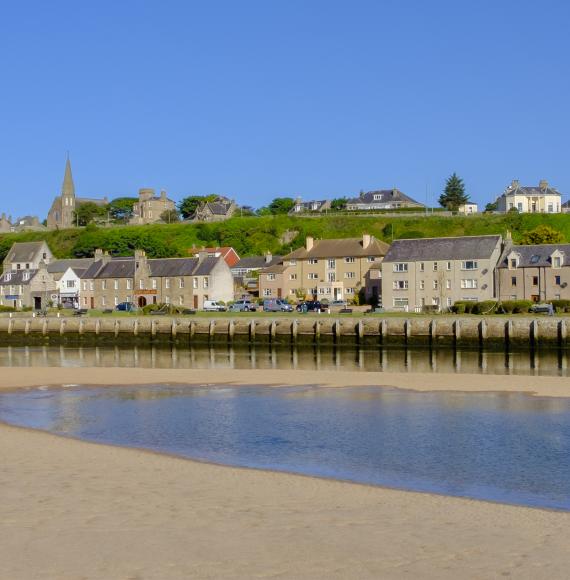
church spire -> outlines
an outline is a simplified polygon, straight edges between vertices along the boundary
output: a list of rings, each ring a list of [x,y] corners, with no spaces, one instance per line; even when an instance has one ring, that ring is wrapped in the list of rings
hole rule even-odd
[[[62,196],[66,196],[75,197],[75,189],[72,174],[70,160],[68,154],[67,158],[65,170],[64,178],[62,186]]]

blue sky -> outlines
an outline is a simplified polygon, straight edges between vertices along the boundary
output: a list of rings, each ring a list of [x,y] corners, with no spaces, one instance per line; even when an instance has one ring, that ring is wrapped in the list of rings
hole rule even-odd
[[[259,0],[163,1],[131,0],[86,2],[5,1],[0,8],[0,210],[16,215],[35,213],[43,218],[61,187],[66,151],[70,151],[78,196],[134,196],[140,187],[165,188],[174,200],[190,194],[223,193],[249,205],[261,206],[277,195],[301,195],[304,199],[356,195],[359,190],[398,187],[420,201],[436,201],[447,176],[455,170],[464,179],[473,200],[484,203],[497,196],[514,177],[530,185],[545,177],[564,193],[570,193],[569,50],[567,37],[570,3],[564,1],[480,0],[476,2],[408,0]]]

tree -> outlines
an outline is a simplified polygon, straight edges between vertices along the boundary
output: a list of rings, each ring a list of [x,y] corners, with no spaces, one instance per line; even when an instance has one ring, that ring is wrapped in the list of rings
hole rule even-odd
[[[268,207],[270,213],[274,215],[282,214],[286,214],[292,209],[295,204],[295,199],[288,197],[280,197],[272,200]]]
[[[120,197],[114,199],[109,203],[108,210],[112,218],[115,222],[124,223],[128,222],[133,215],[133,205],[138,202],[138,198],[130,197]]]
[[[178,210],[181,215],[185,219],[191,218],[195,213],[198,207],[201,203],[206,202],[216,201],[219,197],[218,195],[214,194],[203,196],[189,196],[184,198],[179,202],[178,206]]]
[[[160,218],[163,222],[168,223],[175,223],[179,221],[179,214],[177,210],[175,209],[171,209],[169,210],[165,210],[165,211],[161,213]]]
[[[85,226],[100,219],[105,217],[107,214],[107,205],[99,205],[93,202],[85,202],[76,206],[74,218],[76,225]]]
[[[495,202],[491,202],[486,204],[484,211],[486,213],[490,213],[494,212],[498,210],[498,203],[496,200]]]
[[[552,244],[559,243],[564,241],[564,237],[562,233],[547,225],[540,225],[532,230],[525,233],[519,242],[524,245],[529,245]]]
[[[332,200],[331,205],[331,209],[334,210],[338,211],[345,210],[347,201],[348,201],[346,197],[340,197],[342,198],[337,198]]]
[[[465,192],[465,186],[462,179],[458,177],[455,171],[446,181],[446,185],[444,190],[439,199],[439,204],[443,207],[450,211],[457,211],[460,206],[468,202],[469,197]]]

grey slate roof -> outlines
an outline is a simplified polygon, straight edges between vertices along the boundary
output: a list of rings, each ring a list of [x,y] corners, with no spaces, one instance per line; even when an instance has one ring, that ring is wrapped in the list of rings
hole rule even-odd
[[[515,185],[511,184],[506,190],[503,195],[507,196],[514,195],[540,196],[549,195],[561,195],[559,191],[554,188],[550,186],[543,187],[537,186],[525,186]]]
[[[0,286],[19,285],[27,285],[34,278],[38,271],[39,270],[17,270],[19,271],[6,272],[0,276]],[[24,279],[24,274],[27,274],[29,276],[28,280]],[[8,281],[8,276],[10,278]]]
[[[402,262],[448,260],[464,260],[489,258],[501,239],[500,235],[488,235],[486,236],[475,236],[440,238],[408,239],[394,240],[383,262]]]
[[[521,258],[517,267],[551,267],[551,261],[550,257],[554,251],[558,250],[563,253],[566,257],[570,259],[570,244],[546,244],[544,245],[530,245],[512,246],[505,251],[499,263],[499,268],[508,268],[508,263],[507,256],[513,251]]]
[[[222,202],[207,202],[207,205],[212,214],[217,215],[226,215],[229,211],[231,206],[231,202],[224,203]]]
[[[366,205],[371,204],[382,204],[386,203],[397,202],[413,204],[422,205],[395,187],[394,189],[369,191],[361,194],[360,197],[349,199],[346,204],[362,204]],[[374,197],[378,195],[382,196],[379,200]]]
[[[331,239],[315,240],[312,249],[308,251],[303,247],[296,250],[284,257],[284,259],[335,258],[377,256],[384,256],[388,250],[389,246],[384,242],[373,238],[369,246],[364,249],[362,238],[346,238],[344,239]]]
[[[78,259],[66,259],[56,260],[47,265],[47,269],[49,273],[63,273],[69,268],[73,268],[76,272],[78,268],[84,270],[88,268],[93,264],[94,260],[93,258],[80,258]]]
[[[266,260],[266,256],[251,256],[242,258],[237,264],[232,267],[232,269],[259,269],[272,266],[277,264],[282,261],[283,257],[277,255],[272,257],[268,263]]]
[[[31,262],[37,254],[41,250],[45,243],[41,241],[39,242],[25,242],[15,243],[7,254],[6,259],[7,262]]]

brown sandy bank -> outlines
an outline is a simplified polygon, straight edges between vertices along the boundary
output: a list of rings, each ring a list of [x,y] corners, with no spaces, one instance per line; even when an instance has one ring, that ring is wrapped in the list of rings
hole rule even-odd
[[[559,579],[568,578],[570,514],[552,512],[355,485],[274,473],[221,467],[133,450],[96,445],[0,425],[0,578],[14,580],[47,579],[105,579],[237,578],[378,579],[406,578],[439,579],[475,578]]]
[[[201,369],[169,369],[81,367],[75,368],[47,367],[0,367],[0,388],[15,388],[45,385],[78,384],[101,385],[178,383],[199,384],[256,384],[280,386],[317,384],[327,386],[389,386],[423,391],[430,390],[493,391],[524,392],[545,396],[570,396],[570,378],[564,377],[513,376],[452,373],[404,373],[341,371],[328,371],[224,369],[217,370]]]

